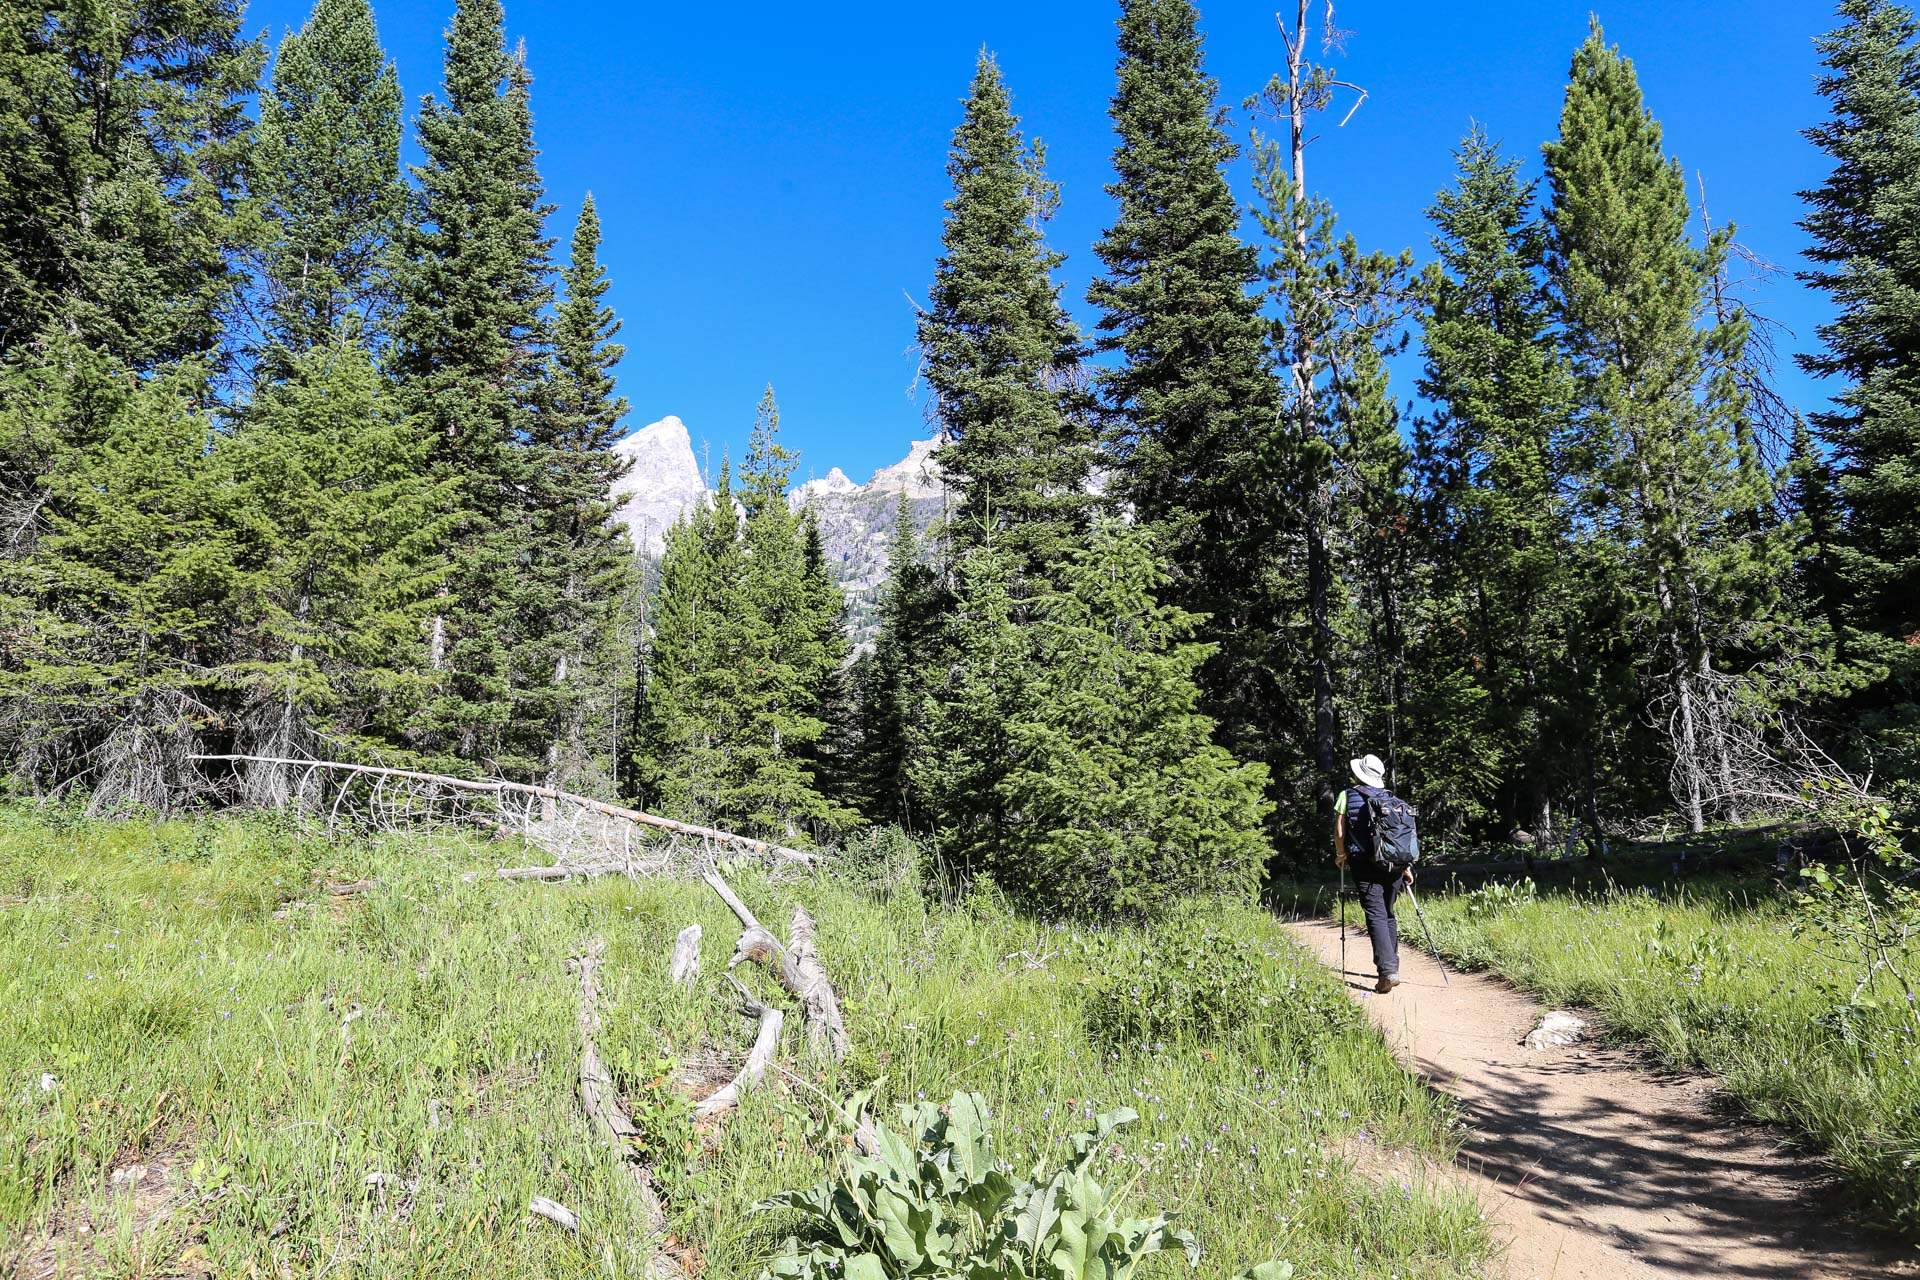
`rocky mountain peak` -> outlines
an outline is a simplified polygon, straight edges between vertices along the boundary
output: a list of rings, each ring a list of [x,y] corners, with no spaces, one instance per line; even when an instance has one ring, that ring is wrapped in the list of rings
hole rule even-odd
[[[687,427],[677,416],[669,415],[628,435],[613,446],[614,453],[631,461],[628,473],[613,487],[617,507],[613,518],[626,526],[635,548],[649,556],[658,556],[663,549],[666,531],[707,492]]]

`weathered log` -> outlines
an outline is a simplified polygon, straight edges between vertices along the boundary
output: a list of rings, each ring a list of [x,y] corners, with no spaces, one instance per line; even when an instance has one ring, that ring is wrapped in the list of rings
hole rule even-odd
[[[645,1228],[656,1243],[648,1273],[668,1277],[685,1277],[684,1268],[658,1245],[666,1240],[666,1212],[648,1171],[635,1160],[632,1142],[640,1133],[624,1108],[598,1053],[596,1039],[599,1028],[597,970],[605,948],[602,938],[593,938],[577,962],[581,988],[578,1027],[582,1043],[579,1077],[579,1092],[583,1108],[594,1127],[615,1147],[641,1202]]]
[[[691,986],[697,978],[700,966],[700,947],[703,931],[699,924],[693,924],[682,930],[678,935],[671,955],[669,968],[671,980],[677,984]]]
[[[763,965],[801,1005],[807,1026],[809,1050],[814,1054],[844,1061],[850,1045],[836,995],[814,948],[814,919],[801,907],[796,906],[788,943],[783,944],[754,915],[716,872],[707,872],[703,877],[734,913],[744,927],[728,969],[747,959]]]
[[[759,854],[813,866],[818,855],[728,832],[669,819],[552,788],[497,779],[471,780],[452,776],[340,762],[233,754],[209,754],[189,756],[192,761],[281,765],[380,778],[403,779],[477,793],[526,795],[550,801],[576,805],[590,811],[695,838],[729,843]]]
[[[339,884],[329,884],[324,886],[325,892],[335,896],[345,896],[368,892],[378,887],[379,881],[375,879],[363,879]]]
[[[524,880],[555,881],[577,878],[585,879],[599,876],[625,874],[633,869],[630,863],[605,863],[507,868],[498,868],[494,874],[496,879],[512,881]]]
[[[773,1062],[784,1020],[782,1011],[757,1000],[728,973],[727,978],[742,998],[744,1012],[759,1019],[755,1040],[741,1071],[725,1086],[697,1104],[694,1109],[695,1118],[703,1119],[737,1106],[741,1098],[758,1085]]]

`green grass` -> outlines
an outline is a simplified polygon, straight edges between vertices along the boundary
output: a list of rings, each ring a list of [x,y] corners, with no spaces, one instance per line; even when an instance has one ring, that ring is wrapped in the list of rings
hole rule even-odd
[[[736,1063],[747,1035],[719,980],[738,928],[722,904],[699,883],[605,880],[583,885],[512,884],[464,874],[526,859],[519,849],[445,838],[335,845],[261,822],[58,823],[23,809],[2,809],[0,843],[0,1271],[10,1273],[52,1233],[68,1236],[65,1274],[170,1275],[195,1266],[219,1275],[558,1277],[642,1275],[638,1211],[617,1161],[584,1124],[576,1097],[578,984],[564,964],[594,934],[606,939],[603,1051],[634,1096],[658,1057]],[[1313,1276],[1448,1277],[1473,1275],[1489,1246],[1479,1209],[1455,1190],[1403,1180],[1363,1153],[1393,1147],[1444,1160],[1454,1133],[1442,1103],[1403,1074],[1322,971],[1252,908],[1212,911],[1215,938],[1257,969],[1261,1013],[1222,1031],[1179,1029],[1171,1042],[1117,1046],[1088,1032],[1090,1009],[1125,1007],[1130,973],[1177,952],[1166,935],[1043,926],[983,900],[944,910],[909,894],[884,905],[830,879],[779,885],[740,871],[734,887],[779,932],[796,900],[819,918],[821,954],[844,997],[855,1053],[840,1069],[807,1072],[824,1095],[879,1081],[883,1101],[979,1090],[994,1109],[1001,1154],[1020,1169],[1084,1124],[1089,1110],[1129,1104],[1143,1115],[1101,1165],[1144,1211],[1175,1209],[1207,1250],[1199,1275],[1223,1278],[1248,1262],[1282,1256]],[[790,1110],[815,1103],[810,1090],[786,1084],[757,1093],[710,1136],[694,1179],[668,1178],[673,1229],[699,1251],[707,1277],[752,1277],[781,1226],[748,1206],[777,1189],[816,1182],[823,1170]],[[137,1160],[184,1170],[188,1187],[152,1222],[108,1191],[108,1172]],[[691,994],[666,981],[666,957],[678,929],[703,924],[703,979]],[[535,1194],[569,1205],[584,1222],[577,1240],[526,1214]],[[320,879],[379,878],[373,893],[327,899]],[[82,1206],[108,1227],[77,1248],[71,1228]],[[803,1036],[794,1017],[781,1057],[796,1063]],[[374,1171],[405,1180],[381,1192],[364,1181]],[[1160,1259],[1151,1274],[1185,1274],[1185,1264]]]
[[[1605,882],[1541,893],[1532,901],[1494,904],[1484,895],[1434,890],[1421,898],[1441,950],[1462,967],[1492,969],[1555,1005],[1580,1005],[1599,1012],[1611,1033],[1643,1041],[1664,1063],[1713,1072],[1752,1116],[1782,1125],[1827,1155],[1877,1217],[1912,1238],[1920,1238],[1920,1054],[1903,993],[1884,979],[1855,992],[1862,971],[1856,959],[1828,939],[1793,936],[1787,899],[1762,879],[1722,879],[1626,888]],[[1407,915],[1405,936],[1418,940],[1418,924]]]

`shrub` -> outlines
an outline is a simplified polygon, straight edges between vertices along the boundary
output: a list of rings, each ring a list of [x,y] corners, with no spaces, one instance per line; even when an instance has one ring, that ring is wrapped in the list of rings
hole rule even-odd
[[[900,1129],[873,1123],[870,1155],[849,1151],[829,1179],[809,1189],[786,1191],[755,1205],[756,1211],[791,1210],[800,1214],[799,1232],[789,1237],[762,1273],[762,1280],[888,1280],[963,1276],[973,1280],[1079,1280],[1083,1277],[1129,1278],[1146,1256],[1181,1249],[1195,1266],[1201,1250],[1189,1233],[1172,1228],[1170,1213],[1141,1218],[1126,1216],[1120,1204],[1126,1190],[1110,1191],[1094,1177],[1088,1165],[1117,1129],[1138,1118],[1128,1107],[1101,1114],[1092,1129],[1072,1135],[1073,1154],[1055,1169],[1037,1163],[1028,1179],[1016,1183],[995,1156],[988,1107],[977,1093],[955,1093],[944,1107],[923,1101],[899,1107]],[[831,1151],[850,1138],[868,1099],[861,1094],[843,1105],[816,1134]],[[1246,1275],[1252,1280],[1287,1280],[1292,1267],[1274,1262]]]
[[[1117,943],[1103,964],[1108,976],[1095,988],[1085,1013],[1090,1033],[1096,1040],[1112,1048],[1218,1042],[1247,1034],[1288,1039],[1309,1054],[1326,1036],[1349,1024],[1353,1011],[1346,1000],[1317,984],[1302,985],[1250,948],[1253,944],[1204,918],[1203,908],[1189,907],[1155,928],[1142,946],[1126,951]]]
[[[1464,895],[1464,906],[1469,918],[1489,917],[1537,901],[1538,895],[1537,884],[1529,877],[1517,882],[1490,882]]]

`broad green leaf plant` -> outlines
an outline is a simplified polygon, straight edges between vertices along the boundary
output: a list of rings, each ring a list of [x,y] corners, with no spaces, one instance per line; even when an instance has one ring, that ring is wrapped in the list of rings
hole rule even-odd
[[[796,1228],[760,1275],[765,1280],[1128,1280],[1147,1256],[1183,1250],[1190,1266],[1198,1265],[1201,1248],[1189,1233],[1172,1227],[1172,1215],[1130,1217],[1121,1205],[1130,1186],[1109,1190],[1094,1177],[1089,1162],[1117,1130],[1139,1117],[1125,1107],[1098,1115],[1094,1127],[1071,1136],[1073,1154],[1055,1168],[1042,1161],[1019,1183],[995,1157],[989,1109],[980,1094],[956,1092],[944,1106],[924,1101],[900,1106],[898,1127],[874,1122],[864,1142],[854,1143],[870,1094],[858,1094],[810,1126],[809,1139],[839,1155],[827,1180],[808,1189],[783,1192],[756,1205],[758,1211],[790,1210],[801,1216]],[[1242,1280],[1288,1280],[1292,1267],[1276,1261],[1243,1273]]]

